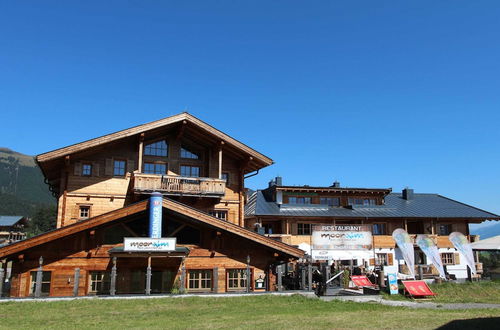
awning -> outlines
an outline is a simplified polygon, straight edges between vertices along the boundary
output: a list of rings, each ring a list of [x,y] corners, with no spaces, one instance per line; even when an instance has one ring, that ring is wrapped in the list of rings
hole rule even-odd
[[[500,235],[498,235],[487,239],[476,241],[478,242],[471,243],[472,249],[475,250],[496,250],[496,251],[500,250]]]
[[[176,247],[175,251],[163,251],[155,252],[157,251],[149,252],[134,252],[124,251],[124,249],[121,245],[120,247],[114,247],[107,252],[112,256],[121,257],[133,257],[131,258],[140,257],[186,257],[190,252],[189,248],[181,246]]]

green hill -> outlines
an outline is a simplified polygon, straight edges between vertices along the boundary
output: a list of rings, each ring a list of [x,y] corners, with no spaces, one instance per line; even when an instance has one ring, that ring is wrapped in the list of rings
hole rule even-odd
[[[33,157],[16,152],[6,148],[0,148],[0,214],[5,215],[25,215],[29,216],[33,215],[36,209],[42,206],[53,205],[57,202],[48,189],[48,185],[45,184],[43,176],[40,170],[36,164]]]

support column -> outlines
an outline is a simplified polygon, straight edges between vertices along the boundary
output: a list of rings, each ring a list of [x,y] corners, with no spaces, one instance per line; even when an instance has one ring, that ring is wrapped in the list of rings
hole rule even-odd
[[[138,155],[138,172],[141,173],[142,173],[143,161],[143,148],[144,134],[143,132],[140,136],[139,140]]]
[[[301,288],[302,290],[306,290],[306,270],[304,266],[305,265],[302,265],[301,274],[302,275],[301,278],[302,282],[301,280],[302,287]]]
[[[213,270],[213,280],[214,282],[212,291],[215,293],[219,292],[218,291],[218,267],[214,267]]]
[[[4,267],[4,263],[2,260],[2,263],[0,265],[0,298],[2,297],[3,291],[3,287],[5,275]]]
[[[222,167],[223,155],[222,146],[224,143],[225,142],[221,141],[221,145],[219,146],[218,155],[218,179],[222,179]]]
[[[418,268],[419,280],[423,280],[423,267],[422,265],[418,265]]]
[[[116,294],[116,285],[117,269],[116,265],[117,259],[118,258],[114,257],[112,259],[113,266],[112,266],[110,282],[110,295],[113,296]]]
[[[180,286],[179,290],[181,294],[185,293],[185,288],[186,270],[184,266],[183,265],[181,272],[180,282]]]
[[[278,291],[282,291],[282,266],[284,265],[278,265],[277,268],[277,287]]]
[[[309,261],[308,266],[308,291],[312,291],[312,266],[311,261]]]
[[[75,268],[73,290],[73,296],[78,296],[79,287],[80,275],[80,268]]]
[[[39,261],[39,266],[36,275],[35,292],[34,294],[35,298],[39,298],[41,295],[42,284],[43,274],[43,270],[42,266],[43,262],[43,258],[44,257],[40,256]]]
[[[148,263],[146,275],[146,286],[145,293],[146,295],[150,295],[151,293],[151,258],[149,255],[148,259]]]
[[[248,293],[250,292],[250,288],[251,282],[250,284],[251,279],[250,264],[250,257],[251,256],[247,255],[247,259],[246,274],[247,281],[246,284],[246,292]]]

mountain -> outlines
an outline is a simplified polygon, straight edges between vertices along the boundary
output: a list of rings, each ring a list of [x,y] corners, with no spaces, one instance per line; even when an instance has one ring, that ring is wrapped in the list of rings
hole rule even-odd
[[[480,235],[480,239],[484,239],[500,235],[500,221],[495,221],[491,220],[493,221],[486,221],[480,224],[470,224],[469,227],[471,235]]]
[[[0,148],[0,214],[5,215],[24,215],[31,216],[39,206],[55,205],[56,201],[50,192],[47,185],[44,182],[44,178],[33,157],[16,152],[7,148]]]

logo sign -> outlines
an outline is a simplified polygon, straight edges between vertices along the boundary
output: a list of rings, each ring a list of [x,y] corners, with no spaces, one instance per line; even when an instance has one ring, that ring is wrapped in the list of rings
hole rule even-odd
[[[366,225],[347,224],[345,225],[313,225],[312,230],[312,250],[368,250],[372,248],[372,235],[370,226]]]
[[[124,240],[124,252],[154,252],[171,251],[175,251],[176,247],[176,237],[168,238],[140,238],[132,237],[134,238],[125,237]]]

